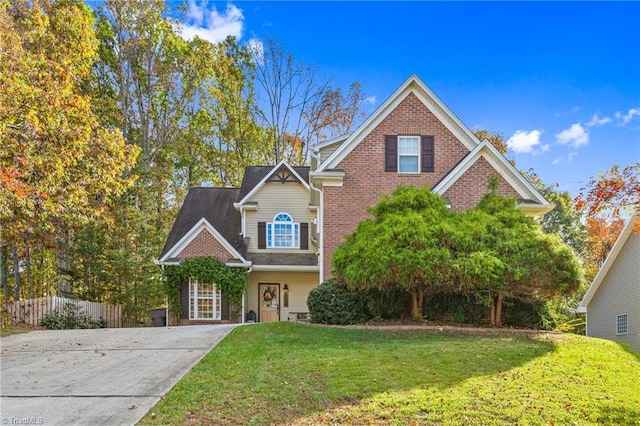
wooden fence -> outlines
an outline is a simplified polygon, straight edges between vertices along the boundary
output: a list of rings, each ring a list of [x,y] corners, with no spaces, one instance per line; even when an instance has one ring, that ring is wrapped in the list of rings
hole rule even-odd
[[[95,319],[104,319],[107,323],[107,327],[112,328],[118,328],[122,327],[122,305],[105,304],[78,300],[61,297],[50,296],[19,301],[9,303],[7,309],[15,324],[20,322],[35,325],[39,325],[44,316],[48,313],[52,312],[56,309],[63,310],[67,304],[71,304],[78,313],[83,313]]]

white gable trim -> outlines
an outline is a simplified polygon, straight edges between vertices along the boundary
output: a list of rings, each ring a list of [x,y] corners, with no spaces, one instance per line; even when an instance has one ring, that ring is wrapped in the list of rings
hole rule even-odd
[[[586,312],[589,305],[605,278],[608,272],[622,250],[633,230],[635,222],[638,218],[638,211],[636,210],[625,226],[613,247],[582,300],[578,308],[578,312]]]
[[[246,260],[215,228],[204,218],[202,218],[169,250],[167,252],[159,261],[159,263],[163,263],[168,259],[176,257],[204,230],[208,231],[218,242],[222,244],[227,251],[236,259],[240,260],[244,264],[250,265],[251,263]]]
[[[280,163],[273,167],[271,171],[265,175],[265,176],[240,202],[234,203],[234,207],[238,209],[244,204],[250,200],[279,169],[284,165],[309,192],[309,186],[305,180],[297,173],[293,167],[288,164],[284,159]]]
[[[344,142],[352,133],[347,133],[349,134],[342,135],[325,141],[318,144],[313,148],[313,152],[318,152],[324,148],[335,144]]]
[[[433,192],[442,195],[462,176],[466,173],[469,169],[479,158],[484,157],[491,165],[516,191],[523,199],[531,199],[539,203],[542,207],[547,206],[547,211],[553,208],[546,200],[521,173],[519,173],[515,167],[488,141],[486,139],[469,154],[446,176],[433,188]]]
[[[317,171],[321,172],[327,169],[336,168],[339,163],[376,127],[411,93],[415,94],[421,101],[436,117],[442,123],[471,151],[480,143],[473,134],[451,110],[414,74],[407,80],[366,120],[318,167]]]

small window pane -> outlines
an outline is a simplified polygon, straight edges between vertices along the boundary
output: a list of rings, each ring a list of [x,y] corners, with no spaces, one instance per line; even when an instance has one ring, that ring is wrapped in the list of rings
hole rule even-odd
[[[628,314],[620,314],[622,315],[617,315],[617,334],[627,334],[628,332]]]
[[[418,137],[399,137],[398,141],[399,145],[398,146],[398,153],[401,155],[405,154],[414,155],[419,155],[419,141]]]
[[[399,159],[399,172],[404,173],[418,173],[418,156],[401,156]]]

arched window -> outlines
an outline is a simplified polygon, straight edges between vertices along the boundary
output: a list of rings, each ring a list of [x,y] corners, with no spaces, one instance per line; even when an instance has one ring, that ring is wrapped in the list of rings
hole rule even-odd
[[[273,222],[267,223],[267,248],[299,248],[299,244],[300,224],[293,222],[293,218],[287,213],[282,212],[275,215]]]

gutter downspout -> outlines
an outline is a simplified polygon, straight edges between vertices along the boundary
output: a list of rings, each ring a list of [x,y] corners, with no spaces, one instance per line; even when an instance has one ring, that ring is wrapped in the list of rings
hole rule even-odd
[[[242,302],[241,313],[242,317],[241,320],[241,324],[245,324],[245,320],[246,312],[245,314],[246,306],[245,308],[246,292],[246,288],[244,293],[243,291]],[[247,275],[252,271],[252,267],[250,266],[247,271]]]
[[[318,243],[318,251],[319,281],[318,285],[323,282],[323,239],[323,191],[317,188],[314,183],[310,179],[310,188],[315,191],[319,193],[319,204],[317,214],[317,221]]]

